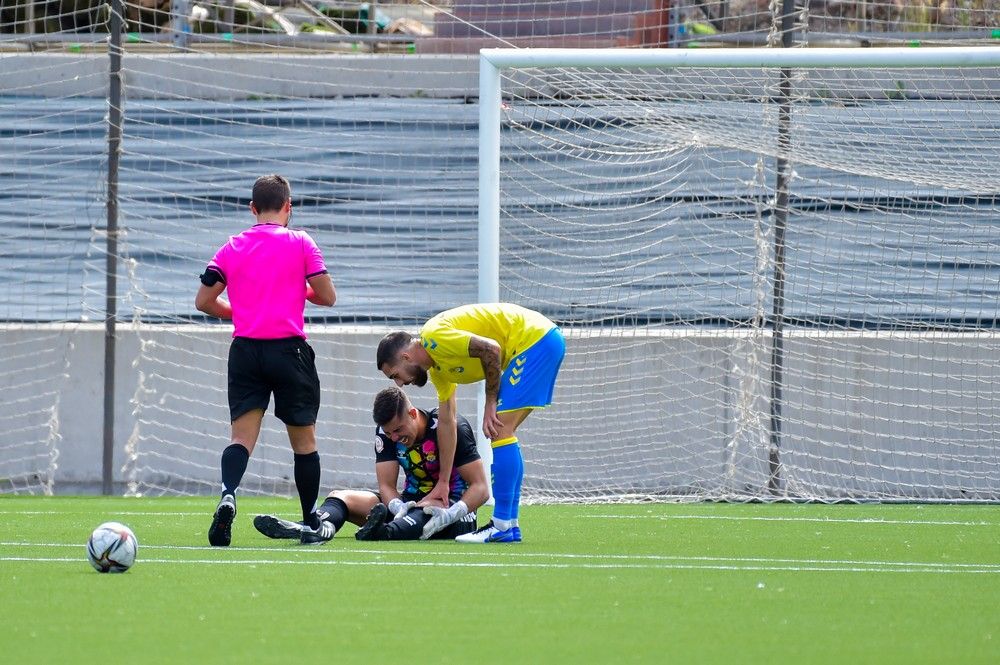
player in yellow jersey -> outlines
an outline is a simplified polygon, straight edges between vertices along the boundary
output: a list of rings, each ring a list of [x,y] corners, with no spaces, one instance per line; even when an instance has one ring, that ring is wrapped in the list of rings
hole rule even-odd
[[[536,311],[505,302],[462,306],[442,312],[426,322],[416,338],[406,332],[392,332],[381,339],[377,352],[377,368],[399,386],[414,384],[423,387],[429,378],[436,389],[439,401],[438,443],[441,467],[438,483],[422,502],[435,516],[430,528],[443,528],[463,516],[447,514],[449,483],[456,445],[456,385],[484,381],[486,397],[482,428],[493,446],[492,486],[495,503],[493,519],[478,531],[455,538],[462,542],[521,542],[518,514],[524,462],[515,430],[532,410],[551,405],[556,377],[565,353],[565,341],[557,325]]]

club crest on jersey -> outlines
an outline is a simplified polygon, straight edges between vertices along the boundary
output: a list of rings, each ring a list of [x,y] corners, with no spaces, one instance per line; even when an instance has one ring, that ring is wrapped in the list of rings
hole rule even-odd
[[[382,438],[376,435],[375,444],[375,449],[377,453],[383,452],[384,448],[384,443]]]

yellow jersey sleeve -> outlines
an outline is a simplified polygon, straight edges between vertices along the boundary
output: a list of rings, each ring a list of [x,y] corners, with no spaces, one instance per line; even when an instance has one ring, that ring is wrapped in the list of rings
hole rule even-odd
[[[485,379],[481,361],[469,355],[469,344],[473,335],[493,339],[501,346],[501,372],[515,355],[522,353],[546,334],[555,324],[537,312],[516,305],[504,303],[489,303],[463,306],[444,311],[427,321],[420,332],[421,344],[435,364],[429,371],[429,375],[437,390],[440,402],[449,399],[454,392],[456,384],[468,384]]]
[[[469,356],[469,343],[473,333],[453,326],[436,317],[428,322],[421,331],[421,343],[435,364],[429,371],[429,376],[437,391],[439,401],[447,401],[455,391],[457,384],[473,383],[482,380],[484,376],[480,360]]]

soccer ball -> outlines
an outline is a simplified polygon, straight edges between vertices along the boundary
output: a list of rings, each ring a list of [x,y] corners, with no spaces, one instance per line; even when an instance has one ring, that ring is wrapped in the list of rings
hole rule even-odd
[[[138,543],[134,533],[126,526],[117,522],[107,522],[98,526],[91,535],[87,545],[87,556],[92,566],[99,572],[121,573],[127,571],[134,563],[137,555]]]

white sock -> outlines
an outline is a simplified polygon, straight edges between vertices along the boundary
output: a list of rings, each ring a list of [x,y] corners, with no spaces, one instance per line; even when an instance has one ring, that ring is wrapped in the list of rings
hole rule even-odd
[[[498,530],[503,531],[510,529],[512,525],[512,520],[502,520],[493,518],[493,524]]]
[[[468,515],[468,507],[463,501],[459,500],[449,508],[449,512],[456,522]]]

